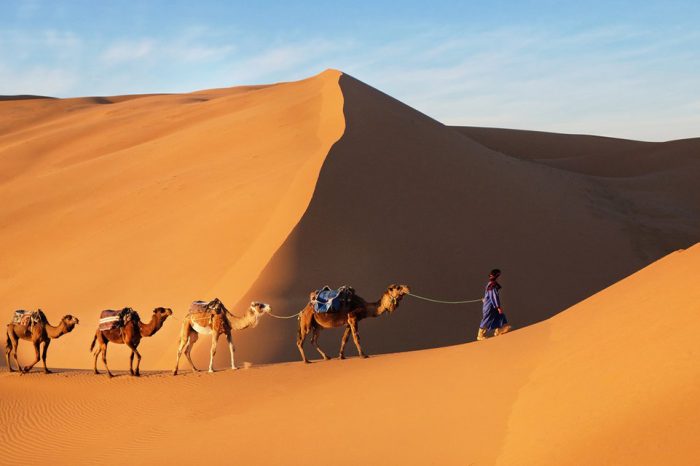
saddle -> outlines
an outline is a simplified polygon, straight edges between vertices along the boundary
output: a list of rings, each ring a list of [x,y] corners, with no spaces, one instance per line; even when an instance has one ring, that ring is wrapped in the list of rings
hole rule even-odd
[[[352,302],[355,295],[355,290],[350,286],[345,285],[335,290],[326,285],[321,289],[314,292],[311,297],[311,302],[316,313],[328,313],[337,312]]]
[[[12,323],[18,325],[29,327],[33,327],[34,324],[39,323],[46,323],[47,321],[45,314],[40,309],[36,311],[16,310],[13,315]]]
[[[214,327],[214,316],[221,316],[224,318],[220,320],[223,325],[228,325],[228,310],[220,300],[217,298],[211,301],[195,301],[191,304],[186,317],[193,321],[196,330],[201,333],[209,333],[209,331],[203,330],[207,327]]]
[[[101,331],[108,331],[117,328],[122,328],[130,322],[133,321],[139,322],[139,317],[137,312],[131,308],[128,307],[118,311],[112,310],[105,310],[101,311],[100,316],[98,329]]]

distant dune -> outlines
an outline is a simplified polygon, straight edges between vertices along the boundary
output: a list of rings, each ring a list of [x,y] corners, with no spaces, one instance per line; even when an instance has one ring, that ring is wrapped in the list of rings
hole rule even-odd
[[[151,373],[139,379],[123,375],[111,380],[85,371],[68,370],[49,376],[37,373],[21,376],[0,371],[0,460],[4,465],[122,463],[135,464],[172,463],[318,464],[573,465],[690,465],[700,463],[700,450],[696,441],[700,409],[700,345],[696,330],[700,313],[700,244],[688,250],[674,253],[550,319],[496,339],[444,348],[342,361],[280,364],[214,374],[188,374],[174,377],[166,373]],[[29,434],[45,446],[23,447]]]

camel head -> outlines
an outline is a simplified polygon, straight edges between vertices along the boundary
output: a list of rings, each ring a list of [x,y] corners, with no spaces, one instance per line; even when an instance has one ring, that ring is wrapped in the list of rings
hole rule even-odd
[[[67,331],[67,332],[71,332],[75,326],[79,324],[79,319],[76,317],[69,314],[70,315],[65,315],[62,319],[63,324],[64,324]]]
[[[156,318],[158,322],[162,324],[167,318],[173,314],[172,310],[170,308],[158,307],[153,310],[153,314]]]
[[[258,302],[253,301],[250,306],[250,310],[256,314],[256,316],[261,316],[266,313],[268,313],[272,310],[269,304]]]
[[[402,285],[391,284],[387,289],[385,296],[389,298],[391,305],[386,307],[390,313],[394,311],[403,297],[405,295],[410,293],[410,289],[407,285],[401,284]]]
[[[271,308],[268,304],[252,301],[250,307],[248,311],[254,319],[251,325],[252,329],[257,325],[260,318],[265,314],[271,312]]]

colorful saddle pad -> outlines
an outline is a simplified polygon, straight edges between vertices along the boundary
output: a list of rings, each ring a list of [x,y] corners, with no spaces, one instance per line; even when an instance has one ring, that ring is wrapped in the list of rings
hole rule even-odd
[[[32,311],[22,310],[16,310],[13,316],[12,323],[17,325],[28,326],[32,323],[32,315],[36,313]],[[37,320],[35,315],[34,321]]]
[[[104,310],[100,313],[99,326],[99,331],[108,331],[113,329],[122,327],[136,316],[138,316],[134,310],[130,308],[125,308],[119,311],[109,310]]]
[[[314,298],[312,300],[314,307],[314,311],[318,313],[327,313],[339,311],[343,305],[349,303],[353,298],[355,293],[353,288],[349,286],[343,286],[335,290],[325,285],[322,289],[316,291]]]

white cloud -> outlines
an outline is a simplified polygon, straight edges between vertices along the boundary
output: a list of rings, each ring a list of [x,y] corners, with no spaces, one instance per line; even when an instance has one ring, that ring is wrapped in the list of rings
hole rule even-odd
[[[71,90],[79,81],[79,76],[69,70],[57,67],[36,66],[31,68],[18,70],[7,67],[0,64],[0,95],[18,95],[25,94],[51,96],[56,96],[61,95]]]
[[[111,45],[101,54],[100,59],[105,65],[115,65],[127,62],[140,60],[151,56],[155,48],[155,41],[151,39],[140,39],[132,41],[120,41]]]

